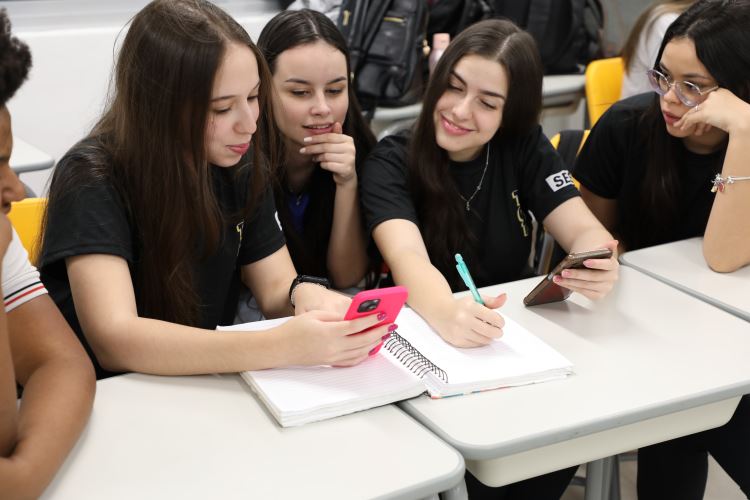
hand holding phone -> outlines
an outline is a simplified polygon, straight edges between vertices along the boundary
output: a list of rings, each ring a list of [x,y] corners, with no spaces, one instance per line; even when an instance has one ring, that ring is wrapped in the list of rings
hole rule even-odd
[[[408,296],[408,292],[406,288],[402,286],[396,286],[387,288],[368,290],[357,293],[353,298],[350,306],[344,318],[346,320],[356,319],[360,317],[374,314],[378,315],[379,321],[369,329],[371,329],[386,324],[394,323]],[[370,352],[371,356],[376,354],[382,346],[382,342]]]
[[[524,305],[531,306],[566,300],[572,294],[572,290],[561,286],[554,282],[555,276],[559,276],[564,269],[570,269],[583,268],[585,260],[594,259],[608,259],[612,257],[612,250],[608,248],[584,252],[567,255],[525,298],[524,299]]]

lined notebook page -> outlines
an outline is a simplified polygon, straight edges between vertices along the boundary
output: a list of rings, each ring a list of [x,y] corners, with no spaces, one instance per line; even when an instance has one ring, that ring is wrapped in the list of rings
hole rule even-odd
[[[456,348],[446,342],[420,317],[413,310],[404,308],[395,322],[399,325],[398,332],[426,357],[447,373],[450,385],[467,384],[481,381],[511,379],[531,374],[571,368],[571,363],[555,350],[505,315],[504,335],[487,346],[476,348]]]

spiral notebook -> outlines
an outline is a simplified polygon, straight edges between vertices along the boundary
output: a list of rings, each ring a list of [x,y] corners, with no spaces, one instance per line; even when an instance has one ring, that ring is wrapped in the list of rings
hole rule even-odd
[[[413,310],[404,308],[397,318],[398,332],[393,334],[378,354],[353,367],[340,368],[327,366],[283,368],[242,372],[242,377],[283,427],[294,426],[330,418],[415,397],[426,391],[433,399],[498,388],[543,382],[564,377],[572,373],[572,365],[568,360],[541,340],[506,316],[503,337],[482,348],[456,348],[447,343]],[[283,318],[219,328],[223,330],[247,331],[267,329],[288,320]]]

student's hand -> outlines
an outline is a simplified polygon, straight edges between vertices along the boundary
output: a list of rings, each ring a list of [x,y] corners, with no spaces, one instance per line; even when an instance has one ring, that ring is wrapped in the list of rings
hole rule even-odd
[[[338,314],[337,318],[342,320],[351,302],[351,298],[335,291],[329,290],[321,286],[310,283],[299,283],[294,291],[295,307],[295,315],[300,315],[310,311],[317,310],[329,311]]]
[[[675,125],[683,130],[693,130],[694,135],[701,135],[716,127],[730,134],[739,129],[750,130],[750,104],[737,97],[729,90],[721,88],[709,93],[705,101],[687,111]]]
[[[355,166],[356,150],[353,138],[342,133],[342,123],[335,122],[331,133],[309,136],[304,139],[306,146],[299,151],[304,154],[312,155],[314,161],[319,162],[321,167],[333,173],[334,182],[339,186],[352,184],[356,187],[356,173]]]
[[[441,337],[447,342],[457,347],[476,347],[483,346],[502,336],[505,323],[503,318],[492,309],[500,308],[507,301],[507,295],[503,293],[496,297],[490,297],[482,296],[485,306],[475,302],[471,296],[455,299],[451,307],[446,308],[444,317],[434,325]]]
[[[606,296],[612,289],[619,276],[619,264],[617,258],[618,240],[611,240],[603,245],[602,248],[612,249],[612,256],[607,259],[589,259],[582,262],[586,269],[564,269],[560,275],[555,276],[553,280],[556,284],[582,294],[588,298],[595,300]]]
[[[343,322],[340,315],[329,311],[312,311],[293,318],[283,325],[283,331],[287,337],[287,359],[290,365],[320,365],[353,366],[366,359],[371,351],[380,344],[389,333],[390,325],[383,325],[368,331],[364,331],[379,322],[375,314]]]

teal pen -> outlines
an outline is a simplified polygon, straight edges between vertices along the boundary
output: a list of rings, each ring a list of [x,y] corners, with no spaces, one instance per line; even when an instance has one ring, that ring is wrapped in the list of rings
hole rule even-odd
[[[459,273],[465,284],[471,292],[475,301],[480,304],[485,305],[478,291],[466,265],[461,255],[457,253],[455,257],[457,263],[456,267]]]

